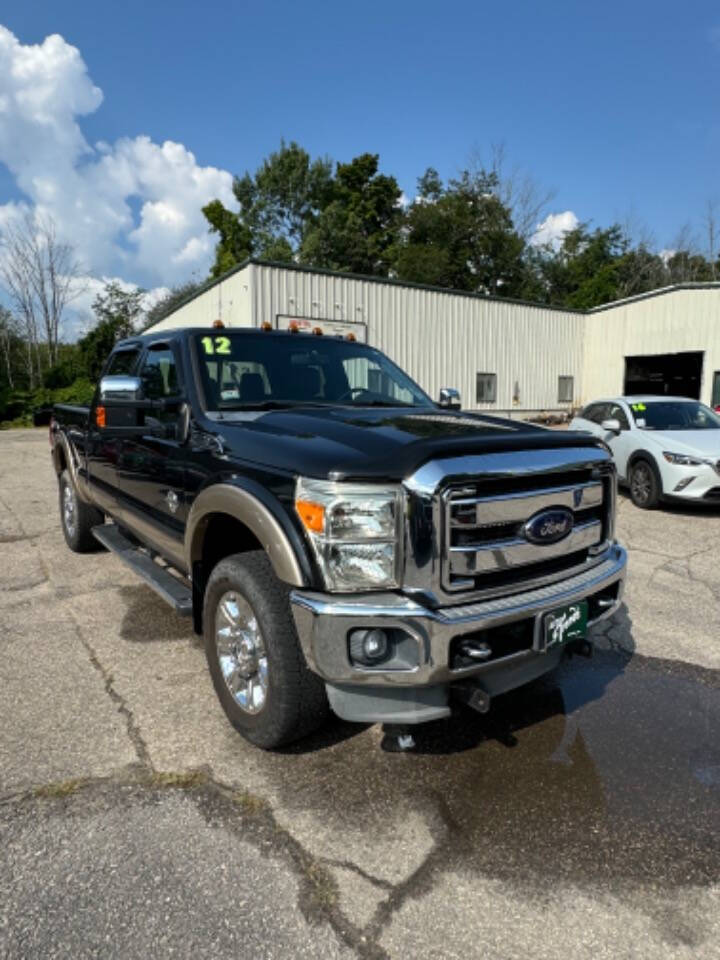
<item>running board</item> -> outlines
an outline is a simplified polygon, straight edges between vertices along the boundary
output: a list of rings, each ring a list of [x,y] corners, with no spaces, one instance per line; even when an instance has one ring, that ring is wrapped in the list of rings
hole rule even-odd
[[[93,536],[111,552],[115,554],[180,615],[187,616],[192,615],[192,595],[191,588],[169,573],[166,569],[155,563],[148,553],[132,544],[114,524],[104,524],[92,528]]]

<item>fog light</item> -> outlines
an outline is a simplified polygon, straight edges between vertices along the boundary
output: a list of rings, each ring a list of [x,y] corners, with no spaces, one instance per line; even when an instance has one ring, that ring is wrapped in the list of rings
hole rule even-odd
[[[388,658],[389,650],[389,641],[386,632],[378,627],[373,629],[356,630],[351,633],[349,638],[351,659],[362,664],[370,665],[379,663]]]
[[[691,476],[685,478],[678,482],[673,492],[679,492],[686,488],[695,478],[695,476]]]

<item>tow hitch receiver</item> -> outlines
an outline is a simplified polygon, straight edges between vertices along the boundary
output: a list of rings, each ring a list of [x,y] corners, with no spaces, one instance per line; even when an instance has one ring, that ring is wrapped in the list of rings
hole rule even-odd
[[[470,683],[458,683],[453,685],[452,689],[456,696],[464,703],[481,714],[485,714],[489,712],[491,703],[491,696],[476,684]]]

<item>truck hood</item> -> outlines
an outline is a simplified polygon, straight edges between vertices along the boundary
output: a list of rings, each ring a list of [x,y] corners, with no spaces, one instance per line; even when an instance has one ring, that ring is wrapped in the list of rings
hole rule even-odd
[[[213,424],[223,439],[228,456],[315,478],[403,480],[431,458],[524,449],[575,447],[598,447],[598,442],[589,434],[551,430],[521,422],[458,411],[419,409],[407,412],[392,408],[319,408],[307,407],[278,411],[229,413]]]

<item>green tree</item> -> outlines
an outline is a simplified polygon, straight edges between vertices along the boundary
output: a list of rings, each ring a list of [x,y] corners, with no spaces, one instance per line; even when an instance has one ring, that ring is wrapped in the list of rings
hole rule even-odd
[[[319,158],[313,161],[307,152],[295,142],[287,144],[282,141],[279,150],[270,154],[253,175],[248,172],[234,180],[233,191],[239,207],[237,212],[229,210],[217,199],[202,209],[212,231],[218,234],[215,262],[210,275],[216,278],[251,256],[286,262],[293,260],[308,229],[315,223],[320,212],[330,200],[332,189],[332,164],[330,160]]]
[[[445,186],[434,169],[429,168],[418,182],[418,196],[407,212],[402,238],[394,249],[393,268],[400,279],[470,291],[507,296],[519,296],[526,285],[525,242],[514,227],[511,211],[499,196],[501,185],[497,173],[480,169],[475,172],[465,171]]]
[[[685,250],[678,250],[667,260],[667,283],[676,284],[691,282],[709,282],[714,280],[716,272],[713,268],[713,264],[701,254]]]
[[[201,209],[210,226],[211,231],[219,234],[215,252],[215,260],[210,272],[211,278],[217,278],[239,263],[248,258],[254,253],[252,232],[248,225],[240,219],[240,215],[226,209],[220,200],[215,199]]]
[[[346,164],[338,164],[333,182],[330,202],[308,226],[300,250],[300,261],[314,266],[369,275],[388,276],[393,248],[397,241],[403,218],[402,210],[399,204],[401,192],[395,178],[378,173],[379,157],[374,154],[362,154]]]
[[[137,332],[143,313],[142,304],[144,293],[141,289],[125,290],[116,281],[107,284],[102,292],[97,295],[92,304],[92,309],[97,321],[95,327],[79,341],[78,345],[87,376],[93,381],[98,379],[106,359],[117,342]]]
[[[546,302],[578,309],[587,309],[618,298],[618,288],[620,277],[620,263],[628,251],[629,243],[620,226],[616,224],[608,228],[590,231],[587,224],[581,224],[564,235],[562,242],[556,250],[548,246],[534,252],[533,261]]]

